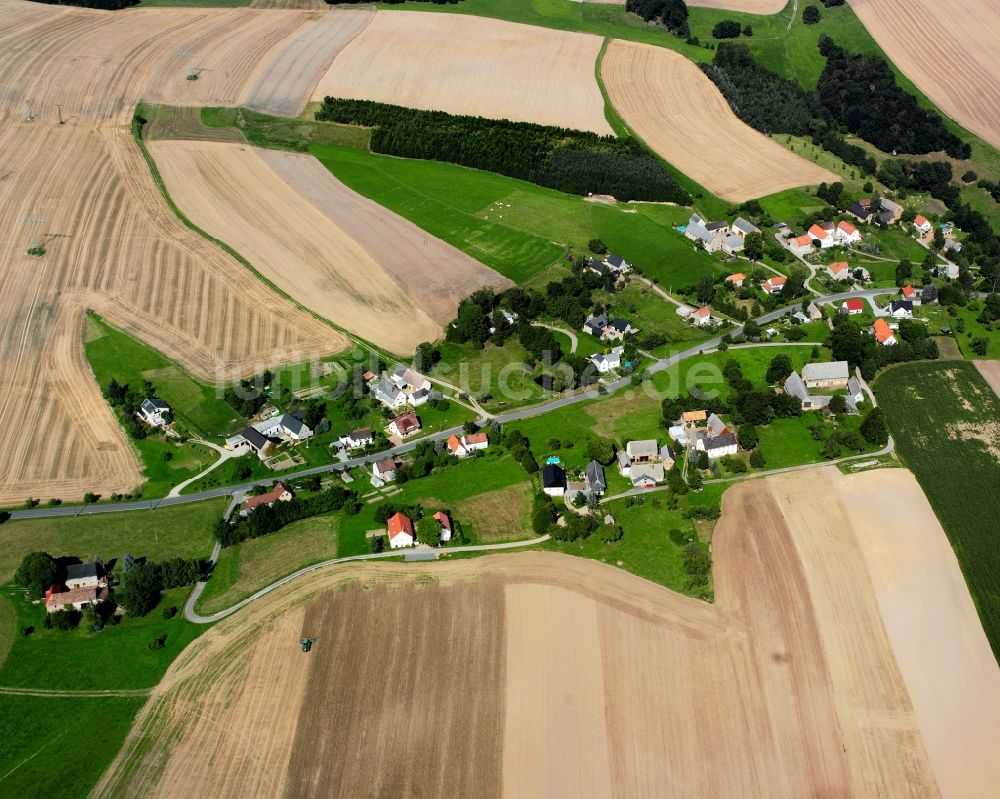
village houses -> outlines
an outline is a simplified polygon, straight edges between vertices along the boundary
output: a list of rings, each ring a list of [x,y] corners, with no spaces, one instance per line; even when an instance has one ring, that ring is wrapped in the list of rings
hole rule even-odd
[[[257,454],[260,460],[264,460],[272,455],[277,446],[283,443],[296,443],[313,438],[314,432],[303,422],[303,415],[297,411],[288,413],[279,413],[269,418],[245,427],[239,433],[226,439],[225,446],[231,450],[252,450]]]
[[[486,450],[489,445],[488,435],[485,433],[468,434],[461,437],[452,434],[446,441],[446,446],[450,453],[459,458],[464,458],[476,451]]]
[[[388,430],[391,435],[402,439],[415,434],[421,430],[421,423],[415,412],[409,412],[398,417],[392,420],[388,426]]]
[[[379,379],[374,376],[369,380],[369,388],[375,399],[390,409],[397,409],[407,405],[414,407],[424,404],[430,398],[431,384],[428,379],[402,364],[398,364],[391,373],[384,373]]]
[[[340,437],[338,443],[344,448],[350,450],[363,449],[373,444],[375,440],[375,434],[371,428],[360,428]]]

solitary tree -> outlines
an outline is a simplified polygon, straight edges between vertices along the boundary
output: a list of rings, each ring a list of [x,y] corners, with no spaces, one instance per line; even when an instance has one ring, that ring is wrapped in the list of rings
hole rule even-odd
[[[766,373],[766,381],[770,384],[785,380],[792,371],[792,364],[788,355],[780,354],[772,358]]]
[[[37,551],[25,555],[15,575],[15,582],[28,589],[29,596],[34,599],[40,598],[48,586],[54,583],[58,575],[58,567],[55,561],[48,553]]]
[[[869,413],[860,426],[860,431],[863,437],[870,443],[877,446],[885,446],[888,442],[888,431],[880,408],[875,408]]]
[[[820,13],[818,8],[814,5],[809,5],[804,8],[802,20],[806,24],[817,24],[820,20]]]
[[[751,261],[759,261],[764,257],[765,245],[763,235],[758,232],[748,233],[744,240],[744,253]]]

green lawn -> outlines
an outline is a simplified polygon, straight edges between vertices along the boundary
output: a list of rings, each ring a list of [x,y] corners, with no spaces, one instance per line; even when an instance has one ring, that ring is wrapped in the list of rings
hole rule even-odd
[[[200,110],[201,123],[208,128],[238,128],[250,144],[266,148],[306,151],[312,142],[315,142],[367,151],[370,140],[370,131],[362,127],[297,118],[289,118],[266,115],[244,108],[220,107],[207,107]]]
[[[459,387],[466,393],[483,401],[486,394],[493,398],[484,402],[486,407],[493,409],[542,400],[543,390],[533,379],[538,370],[528,368],[528,354],[515,338],[511,338],[501,348],[489,343],[481,350],[467,344],[460,344],[444,341],[437,346],[442,355],[441,360],[429,374],[433,378],[439,378]],[[570,344],[563,336],[560,341],[568,353]]]
[[[796,370],[811,359],[811,348],[799,346],[780,347],[738,348],[685,360],[675,367],[659,373],[642,385],[622,390],[613,395],[568,406],[535,418],[508,423],[521,431],[531,440],[533,450],[540,463],[548,455],[559,455],[570,469],[581,469],[587,462],[584,443],[587,438],[598,436],[610,438],[620,445],[632,439],[656,438],[665,444],[667,434],[661,423],[661,403],[664,398],[678,396],[697,386],[710,397],[720,394],[725,398],[729,391],[720,371],[728,359],[733,358],[741,364],[744,376],[758,386],[762,386],[770,360],[778,354],[787,354]],[[549,439],[559,439],[561,443],[573,442],[573,446],[555,450],[548,447]],[[828,351],[821,348],[820,360],[828,360],[830,356]]]
[[[610,315],[623,318],[640,329],[639,339],[650,333],[659,333],[666,337],[668,344],[693,341],[706,338],[706,334],[677,315],[677,306],[661,297],[653,290],[633,280],[623,289],[610,295],[599,295],[595,301],[612,305]]]
[[[963,357],[970,359],[986,358],[991,359],[1000,359],[1000,325],[986,326],[977,320],[982,308],[981,301],[974,301],[974,307],[950,307],[946,309],[937,305],[918,306],[915,310],[915,315],[919,318],[927,318],[930,322],[931,333],[936,333],[941,327],[948,327],[952,329],[956,341]],[[986,355],[982,356],[973,352],[970,345],[972,340],[977,338],[986,338],[989,343]]]
[[[487,450],[485,455],[455,463],[453,466],[436,471],[427,477],[410,481],[399,487],[401,491],[391,496],[378,495],[376,502],[370,502],[374,497],[367,497],[361,510],[356,516],[342,516],[338,532],[338,557],[367,553],[370,549],[365,534],[369,530],[384,529],[384,525],[374,521],[374,511],[380,501],[387,500],[399,505],[422,502],[429,513],[445,508],[452,510],[454,521],[461,525],[467,536],[473,542],[480,540],[476,527],[458,510],[464,505],[471,507],[486,495],[509,489],[513,486],[524,485],[524,496],[531,496],[527,487],[528,475],[520,465],[506,454],[495,450]],[[528,518],[520,507],[514,512],[508,507],[501,511],[509,528],[504,537],[515,539],[532,537]],[[372,490],[369,485],[359,481],[355,486],[358,493],[365,494]]]
[[[906,363],[885,370],[872,384],[896,444],[896,451],[906,466],[913,471],[951,541],[994,653],[1000,658],[1000,549],[997,545],[997,521],[1000,517],[1000,437],[1000,401],[972,364],[959,361]]]
[[[684,508],[695,506],[718,506],[726,486],[713,483],[700,492],[679,498],[677,509],[670,510],[667,492],[659,492],[642,497],[640,502],[629,505],[626,500],[617,500],[601,507],[603,512],[612,514],[624,532],[621,541],[606,544],[594,535],[580,541],[566,543],[554,541],[547,542],[542,546],[546,549],[599,560],[682,593],[692,594],[686,583],[682,545],[672,540],[669,534],[671,530],[680,530],[683,541],[699,541],[700,535],[694,521],[683,517]],[[697,595],[713,596],[711,586],[707,592],[697,591]]]
[[[430,233],[450,243],[518,283],[524,283],[556,263],[567,250],[584,253],[589,239],[598,238],[663,285],[695,283],[702,274],[715,275],[724,270],[721,260],[696,249],[672,227],[688,220],[688,209],[648,204],[611,205],[589,202],[584,199],[495,174],[439,162],[402,159],[314,143],[310,150],[335,176],[357,192],[400,214]]]
[[[0,795],[22,799],[47,799],[51,797],[85,797],[117,754],[130,728],[132,721],[144,703],[144,699],[110,697],[88,698],[0,696],[0,788]]]
[[[191,589],[184,587],[165,592],[158,605],[147,616],[139,618],[124,617],[118,625],[110,625],[98,633],[85,629],[83,624],[71,631],[45,630],[42,626],[46,612],[43,604],[31,604],[20,594],[8,597],[15,609],[19,626],[32,626],[35,630],[27,637],[16,635],[9,657],[0,672],[1,686],[72,690],[132,689],[152,687],[158,682],[167,668],[187,644],[207,629],[205,625],[194,625],[184,619],[180,611]],[[152,651],[148,645],[158,635],[166,635],[165,647]],[[163,619],[163,608],[178,607],[178,614],[169,620]]]
[[[261,588],[298,569],[337,556],[337,529],[341,514],[332,513],[300,520],[270,535],[246,541],[229,548],[223,549],[202,595],[198,609],[202,613],[213,613],[235,604]]]
[[[175,556],[186,558],[207,557],[211,551],[213,525],[226,507],[227,499],[220,498],[184,505],[166,506],[153,510],[142,510],[84,516],[53,517],[25,520],[10,520],[0,527],[0,583],[11,580],[23,556],[32,551],[45,551],[54,556],[75,556],[86,560],[98,554],[107,560],[120,557],[126,552],[159,560]]]

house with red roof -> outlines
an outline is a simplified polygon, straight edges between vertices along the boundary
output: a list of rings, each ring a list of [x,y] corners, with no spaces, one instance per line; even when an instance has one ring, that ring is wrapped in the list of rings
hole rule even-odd
[[[414,542],[414,528],[412,520],[402,512],[398,512],[387,520],[387,535],[389,543],[391,549],[412,546]]]
[[[810,253],[814,250],[813,237],[808,233],[800,236],[790,239],[788,245],[791,251],[797,255],[805,255]]]
[[[265,493],[250,497],[241,505],[240,515],[245,516],[261,505],[271,506],[278,501],[286,502],[291,500],[293,496],[291,492],[283,483],[278,481],[271,490]]]
[[[445,542],[450,541],[453,531],[452,521],[445,511],[439,511],[434,514],[432,518],[437,521],[440,526],[440,541]]]
[[[711,312],[711,307],[706,305],[699,308],[689,315],[692,321],[696,326],[704,326],[712,323]]]
[[[901,288],[901,295],[904,299],[913,300],[916,296],[916,292],[913,286],[909,284],[906,285]]]
[[[80,610],[85,606],[99,603],[109,596],[109,588],[102,586],[89,586],[73,588],[68,588],[60,584],[54,584],[47,589],[44,595],[44,602],[47,612],[52,613],[69,608]]]
[[[877,342],[881,345],[886,346],[891,346],[897,343],[895,336],[885,319],[879,318],[875,320],[873,327],[873,332]]]
[[[918,231],[923,235],[931,232],[933,228],[932,223],[927,218],[918,213],[914,219],[914,224]]]
[[[837,224],[834,235],[839,244],[849,244],[858,241],[862,238],[861,234],[855,226],[846,220],[842,220]]]
[[[856,315],[864,313],[864,302],[859,298],[853,298],[845,301],[841,307],[841,312],[845,313],[848,315]]]
[[[410,412],[396,418],[389,424],[389,433],[400,438],[405,438],[418,432],[421,430],[421,424],[417,416],[414,412]]]
[[[833,234],[833,225],[828,229],[818,224],[814,223],[807,231],[808,235],[814,240],[818,240],[822,249],[833,246],[837,243]]]
[[[830,277],[836,280],[849,280],[851,276],[849,265],[847,262],[839,261],[831,264],[826,267],[826,270]]]
[[[771,277],[761,285],[762,290],[769,295],[782,290],[787,280],[784,276],[777,275]]]
[[[738,288],[743,286],[743,283],[746,278],[746,275],[742,273],[735,273],[728,276],[724,281],[728,283],[733,287]]]

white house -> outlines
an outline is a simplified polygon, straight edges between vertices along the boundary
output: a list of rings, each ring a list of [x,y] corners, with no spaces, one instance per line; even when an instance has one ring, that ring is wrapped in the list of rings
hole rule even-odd
[[[913,302],[909,300],[895,300],[890,303],[889,310],[889,315],[895,319],[913,319]]]
[[[411,519],[401,512],[398,512],[387,520],[387,533],[390,549],[395,549],[405,547],[413,546],[415,540],[413,523]]]
[[[664,480],[665,473],[663,463],[646,463],[633,466],[630,473],[630,477],[633,487],[640,488],[651,488]]]
[[[697,214],[692,214],[684,231],[685,236],[694,241],[700,241],[706,250],[710,252],[718,251],[722,246],[725,239],[729,234],[729,227],[726,221],[707,222]]]
[[[349,450],[362,449],[374,444],[375,435],[371,428],[361,428],[339,438],[339,442],[341,446]]]
[[[696,451],[705,451],[710,459],[715,459],[723,456],[736,454],[738,447],[738,440],[736,434],[728,428],[722,419],[713,413],[707,420],[706,427],[695,429],[692,434],[694,438],[694,447]]]
[[[253,425],[260,433],[269,438],[276,438],[281,440],[294,442],[306,440],[314,436],[314,432],[304,423],[301,413],[283,413]]]
[[[884,318],[877,318],[874,323],[873,328],[873,333],[877,342],[881,345],[886,346],[894,346],[897,342],[895,335]]]
[[[776,275],[769,278],[761,285],[761,289],[768,295],[782,291],[787,279],[785,276]]]
[[[819,241],[821,249],[826,249],[833,246],[836,246],[837,242],[833,234],[833,226],[831,223],[829,229],[814,223],[807,232],[811,239]]]
[[[711,307],[706,305],[699,308],[690,315],[692,323],[697,326],[702,326],[711,325],[713,321],[711,315]]]
[[[453,529],[451,520],[447,514],[442,511],[438,511],[433,515],[433,519],[438,522],[440,529],[439,536],[440,542],[447,542],[451,540]]]
[[[602,341],[620,341],[627,335],[640,332],[623,319],[609,319],[604,313],[588,318],[581,329]]]
[[[459,458],[464,458],[473,452],[486,449],[489,443],[488,438],[486,433],[477,433],[459,437],[455,435],[450,436],[446,442],[446,446],[451,454]]]
[[[746,275],[742,273],[735,273],[728,276],[725,280],[731,287],[736,288],[742,287],[746,278]]]
[[[169,405],[161,399],[157,397],[151,397],[144,400],[141,405],[139,411],[140,417],[149,424],[152,428],[158,428],[167,423],[166,419],[166,415],[170,413],[171,409]]]
[[[65,584],[68,589],[107,586],[107,578],[102,573],[102,571],[96,562],[81,564],[75,564],[67,566],[67,574]]]
[[[621,367],[624,347],[616,347],[611,350],[610,353],[593,355],[589,358],[596,367],[599,373],[604,374]]]
[[[621,276],[631,271],[631,265],[623,258],[619,255],[613,253],[609,253],[603,262],[609,271],[616,276]]]
[[[742,239],[752,233],[761,233],[760,229],[747,220],[742,217],[737,217],[732,226],[732,234],[738,236]]]
[[[845,245],[851,244],[861,240],[862,235],[854,225],[842,219],[837,225],[834,232],[834,236],[838,243]]]
[[[372,473],[375,478],[383,482],[388,482],[394,480],[396,475],[396,465],[393,457],[389,456],[373,463],[372,469]]]
[[[416,407],[428,401],[430,396],[431,384],[427,378],[415,372],[404,365],[398,364],[391,374],[385,374],[378,380],[373,379],[369,386],[374,397],[385,406],[393,409],[397,409],[407,404]]]
[[[855,377],[850,377],[848,383],[848,395],[849,399],[853,400],[855,404],[863,402],[865,397],[859,380]]]
[[[848,262],[838,261],[840,262],[835,262],[825,267],[828,275],[835,280],[851,280],[852,276]]]
[[[929,233],[933,230],[933,225],[927,218],[920,214],[917,214],[914,220],[914,224],[921,235],[925,235]]]

